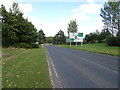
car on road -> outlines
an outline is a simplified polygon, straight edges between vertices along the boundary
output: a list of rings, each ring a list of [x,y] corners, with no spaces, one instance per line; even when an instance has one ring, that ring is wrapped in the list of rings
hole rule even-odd
[[[52,43],[50,43],[49,46],[52,46]]]

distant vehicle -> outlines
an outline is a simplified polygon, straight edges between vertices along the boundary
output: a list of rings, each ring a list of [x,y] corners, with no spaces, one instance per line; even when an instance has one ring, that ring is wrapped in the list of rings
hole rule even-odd
[[[52,43],[50,43],[49,46],[52,46]]]

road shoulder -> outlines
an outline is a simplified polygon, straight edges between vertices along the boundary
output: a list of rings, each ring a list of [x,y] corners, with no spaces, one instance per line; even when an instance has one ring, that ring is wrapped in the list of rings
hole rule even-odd
[[[51,81],[52,87],[55,88],[63,88],[58,75],[57,73],[54,65],[48,52],[46,48],[45,47],[47,60],[48,66],[49,74]]]

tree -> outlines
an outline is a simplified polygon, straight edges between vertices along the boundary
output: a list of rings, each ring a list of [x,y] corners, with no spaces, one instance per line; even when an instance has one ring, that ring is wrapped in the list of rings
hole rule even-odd
[[[117,45],[120,46],[120,42],[119,44],[120,40],[120,2],[119,1],[117,2],[111,2],[105,3],[104,8],[101,9],[101,11],[100,15],[103,19],[103,20],[105,27],[104,29],[108,30],[111,34],[106,40],[106,42],[108,45],[117,46]]]
[[[43,44],[45,41],[45,35],[42,29],[38,32],[38,40],[39,44]]]
[[[102,41],[101,33],[97,30],[95,32],[85,35],[84,42],[85,43],[98,43]]]
[[[46,43],[55,43],[53,41],[53,37],[46,37]]]
[[[2,45],[2,11],[0,7],[0,48]]]
[[[70,21],[70,23],[68,25],[68,32],[67,30],[69,36],[69,32],[77,32],[77,25],[76,20],[72,20],[74,21]]]
[[[101,11],[100,16],[104,19],[101,21],[103,21],[105,26],[104,29],[108,29],[111,33],[113,36],[117,33],[120,28],[120,9],[119,4],[120,6],[120,2],[109,2],[104,4],[104,8],[101,8]]]
[[[10,8],[10,12],[16,15],[21,14],[21,12],[17,3],[14,2],[12,5],[12,8]]]
[[[55,45],[56,44],[65,44],[66,42],[66,36],[65,36],[63,31],[61,30],[54,36],[53,40]]]
[[[13,27],[14,26],[10,24],[13,23],[12,19],[15,20],[13,18],[15,17],[13,16],[8,12],[6,10],[4,5],[1,5],[2,15],[2,41],[3,45],[9,46],[10,45],[16,42],[18,39],[16,35],[18,35],[13,31],[17,31],[17,29]]]
[[[84,42],[87,43],[97,43],[98,41],[98,33],[97,35],[94,31],[94,33],[87,34],[84,39]]]
[[[2,38],[3,46],[10,46],[17,43],[26,43],[30,44],[36,42],[37,40],[37,30],[31,22],[30,22],[26,19],[24,19],[23,14],[19,9],[18,5],[17,3],[13,3],[13,5],[11,9],[10,7],[10,12],[7,12],[4,6],[2,5],[0,10],[2,10]]]
[[[111,36],[111,34],[108,29],[103,29],[99,35],[98,37],[98,41],[99,43],[103,43],[104,42],[105,43],[107,38]]]

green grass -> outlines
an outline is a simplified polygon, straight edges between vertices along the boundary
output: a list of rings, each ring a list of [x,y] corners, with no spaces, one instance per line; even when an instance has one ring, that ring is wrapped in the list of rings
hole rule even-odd
[[[72,45],[71,47],[68,45],[56,45],[58,46],[68,48],[81,50],[88,51],[92,52],[105,54],[117,56],[120,56],[120,52],[119,54],[118,51],[120,48],[120,47],[110,46],[108,46],[104,43],[94,43],[92,44],[83,44],[83,46],[77,45],[79,46]]]
[[[25,49],[7,48],[3,48],[3,60],[2,64],[3,62],[2,75],[2,82],[3,88],[52,88],[50,81],[50,77],[49,76],[47,63],[46,56],[45,48],[43,47],[38,48],[40,49]]]

